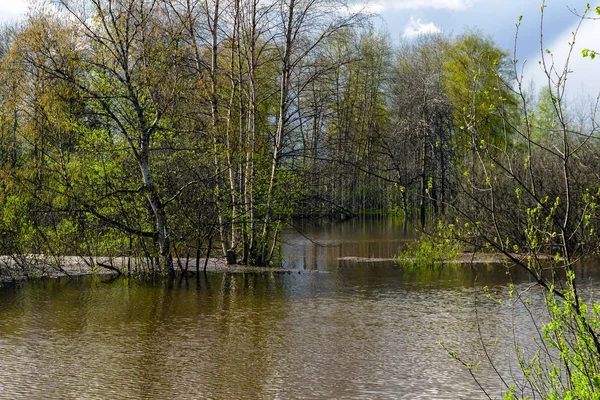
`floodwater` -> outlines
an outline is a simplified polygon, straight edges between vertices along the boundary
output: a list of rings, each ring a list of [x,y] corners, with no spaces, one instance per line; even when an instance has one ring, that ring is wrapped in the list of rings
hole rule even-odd
[[[367,218],[338,224],[306,225],[284,233],[282,251],[288,267],[301,269],[303,273],[209,274],[173,282],[97,277],[48,279],[7,285],[0,289],[0,399],[446,399],[487,398],[464,365],[448,356],[440,342],[467,363],[483,362],[474,374],[493,399],[503,392],[502,383],[486,360],[483,344],[495,366],[507,379],[518,369],[514,359],[514,342],[527,343],[534,332],[527,309],[507,298],[511,279],[519,292],[529,288],[528,277],[515,271],[511,278],[502,266],[449,266],[416,270],[390,261],[356,262],[352,257],[379,259],[392,258],[415,234],[403,235],[400,224],[388,219]],[[486,300],[484,287],[494,296]],[[532,289],[524,295],[537,297]]]

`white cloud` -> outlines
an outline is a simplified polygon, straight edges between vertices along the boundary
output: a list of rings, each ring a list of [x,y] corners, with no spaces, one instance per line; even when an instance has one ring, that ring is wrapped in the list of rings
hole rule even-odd
[[[436,9],[459,10],[463,10],[469,8],[475,0],[374,0],[370,1],[361,1],[357,4],[353,6],[353,8],[375,13],[381,13],[387,10],[403,10],[426,9]]]
[[[367,3],[360,3],[349,6],[349,11],[353,13],[362,12],[360,13],[377,14],[381,14],[385,10],[385,6],[381,3],[377,2],[371,2]]]
[[[13,21],[25,15],[28,10],[29,2],[26,0],[0,0],[0,22],[4,22]]]
[[[583,58],[581,54],[582,49],[589,48],[600,51],[600,45],[597,40],[600,35],[600,21],[585,21],[578,33],[569,62],[569,73],[567,79],[567,89],[569,100],[591,97],[595,98],[600,92],[600,82],[598,76],[600,69],[600,59],[591,60],[587,58]],[[573,40],[572,33],[576,26],[571,26],[560,34],[553,42],[544,45],[552,53],[552,57],[546,54],[545,59],[548,68],[554,60],[554,68],[560,73],[564,68],[569,49],[569,43]],[[524,73],[524,83],[532,81],[538,90],[548,85],[548,81],[539,63],[541,57],[539,52],[528,59]]]
[[[429,23],[423,23],[420,18],[411,17],[409,23],[405,26],[403,34],[403,38],[412,38],[421,35],[429,34],[433,34],[441,32],[441,29],[431,22]]]

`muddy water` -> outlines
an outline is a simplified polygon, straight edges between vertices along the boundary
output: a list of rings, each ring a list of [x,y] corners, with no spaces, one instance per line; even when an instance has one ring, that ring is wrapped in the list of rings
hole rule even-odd
[[[288,265],[314,272],[274,274],[214,274],[173,282],[90,277],[70,280],[64,278],[6,285],[0,289],[0,399],[336,399],[465,399],[486,398],[463,365],[447,356],[440,341],[471,364],[485,359],[481,343],[485,343],[497,368],[506,373],[515,368],[512,353],[513,338],[526,343],[533,333],[524,307],[486,300],[481,290],[485,286],[499,297],[506,296],[510,279],[522,290],[529,284],[526,276],[515,274],[510,278],[503,268],[486,266],[415,270],[387,261],[355,262],[351,258],[390,259],[411,238],[402,234],[400,226],[390,220],[363,219],[335,225],[303,226],[300,233],[291,230],[284,235],[283,253]],[[503,385],[485,362],[475,374],[493,397],[499,397]]]

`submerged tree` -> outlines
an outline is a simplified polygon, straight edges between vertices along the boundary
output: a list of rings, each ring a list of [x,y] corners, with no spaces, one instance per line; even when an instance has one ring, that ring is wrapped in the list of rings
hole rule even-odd
[[[46,181],[31,183],[68,202],[68,211],[55,204],[46,204],[53,210],[90,216],[94,220],[129,235],[157,240],[163,273],[173,273],[171,237],[167,206],[183,189],[169,187],[169,176],[161,173],[161,164],[169,161],[169,154],[163,147],[170,139],[173,110],[180,99],[180,80],[173,63],[178,59],[177,38],[167,36],[161,26],[164,16],[157,1],[99,1],[86,2],[63,1],[61,14],[33,13],[19,35],[15,51],[31,77],[31,82],[53,98],[45,105],[34,99],[33,110],[44,112],[46,127],[34,126],[32,135],[44,134],[44,147],[39,153],[44,166],[34,167],[48,176]],[[23,90],[32,90],[27,81],[23,83]]]
[[[421,226],[425,226],[427,208],[430,203],[436,216],[442,213],[450,199],[448,191],[448,183],[453,167],[452,153],[451,149],[454,129],[450,98],[445,90],[443,78],[445,56],[450,45],[446,39],[440,36],[422,36],[412,43],[404,45],[398,53],[392,101],[393,109],[393,128],[384,140],[384,150],[389,158],[390,167],[396,176],[401,193],[405,227],[409,217],[409,196],[416,198],[418,203],[413,206],[419,210],[419,219]]]

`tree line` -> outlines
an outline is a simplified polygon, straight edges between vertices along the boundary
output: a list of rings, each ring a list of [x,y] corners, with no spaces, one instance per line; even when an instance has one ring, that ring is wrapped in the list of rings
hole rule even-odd
[[[557,114],[557,94],[543,89],[539,95],[523,93],[515,59],[482,34],[471,30],[457,36],[429,35],[397,44],[372,28],[368,15],[353,12],[344,2],[333,0],[63,0],[35,8],[17,25],[4,27],[0,40],[0,203],[0,250],[5,255],[45,254],[50,255],[119,255],[148,260],[160,273],[174,273],[173,259],[209,257],[215,247],[232,263],[267,265],[277,262],[279,233],[293,218],[323,216],[341,218],[368,211],[395,212],[422,225],[434,219],[467,216],[493,231],[505,226],[525,246],[521,217],[513,212],[515,188],[489,171],[506,170],[532,187],[528,194],[536,199],[548,189],[550,203],[563,189],[541,173],[574,162],[578,167],[566,176],[591,177],[596,143],[582,138],[596,125],[575,120],[576,114]],[[579,158],[567,157],[574,147],[564,148],[565,139],[575,141]],[[587,205],[574,202],[556,207],[582,211]],[[586,191],[579,187],[568,196],[572,201]],[[531,201],[520,197],[524,208]]]

